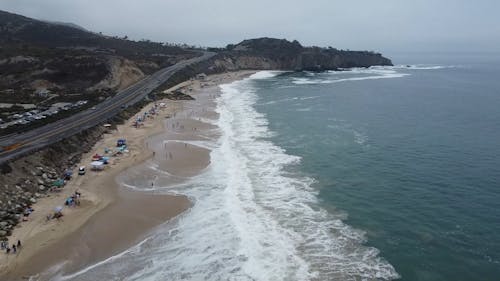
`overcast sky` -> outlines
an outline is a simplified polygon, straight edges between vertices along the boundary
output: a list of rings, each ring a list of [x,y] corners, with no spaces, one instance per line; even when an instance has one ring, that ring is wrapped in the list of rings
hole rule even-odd
[[[500,50],[500,0],[341,0],[189,0],[0,0],[0,9],[25,15],[34,18],[75,23],[90,30],[118,36],[128,35],[132,39],[150,39],[154,41],[184,43],[207,46],[224,46],[229,43],[236,43],[244,39],[267,36],[281,38],[296,39],[305,45],[332,46],[343,49],[358,49],[375,50],[383,52],[410,51],[485,51],[489,52]]]

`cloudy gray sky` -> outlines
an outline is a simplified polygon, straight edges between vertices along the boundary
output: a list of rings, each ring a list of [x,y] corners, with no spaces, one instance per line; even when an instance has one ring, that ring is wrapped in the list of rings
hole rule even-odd
[[[207,46],[222,46],[249,38],[266,36],[281,38],[296,39],[305,45],[331,46],[344,49],[365,49],[385,52],[406,51],[485,51],[490,52],[500,50],[500,0],[352,0],[248,0],[244,1],[236,0],[0,0],[0,9],[22,14],[30,17],[55,21],[73,22],[90,30],[112,35],[126,35],[134,39],[150,39],[155,41],[184,43]]]

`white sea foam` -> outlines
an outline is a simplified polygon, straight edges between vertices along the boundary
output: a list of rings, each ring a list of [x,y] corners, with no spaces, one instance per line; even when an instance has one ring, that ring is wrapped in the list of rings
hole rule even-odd
[[[306,100],[320,98],[320,96],[310,96],[308,97],[297,97],[281,99],[277,100],[270,101],[263,103],[258,104],[260,105],[270,105],[283,102],[287,102],[297,100]]]
[[[79,271],[69,275],[63,276],[58,276],[58,280],[62,281],[67,280],[71,280],[88,272],[95,268],[99,267],[101,265],[112,262],[129,253],[132,253],[138,251],[142,245],[150,239],[149,237],[148,237],[133,247],[113,256],[110,257],[104,260],[87,267]]]
[[[458,66],[450,65],[425,65],[419,64],[417,65],[403,65],[395,66],[395,68],[403,69],[420,70],[437,70],[439,69],[454,68]]]
[[[300,85],[307,84],[328,84],[345,82],[352,81],[374,80],[378,79],[382,79],[399,78],[404,77],[411,74],[398,72],[394,69],[380,68],[354,68],[344,71],[329,71],[324,74],[321,78],[293,78],[292,83]],[[358,74],[363,76],[358,76],[352,77],[342,78],[343,76],[348,75],[358,75]],[[342,77],[338,76],[343,75]]]
[[[271,78],[283,73],[287,72],[285,71],[260,71],[258,72],[253,74],[248,78],[253,79],[262,79]]]
[[[312,110],[312,108],[310,107],[306,107],[308,108],[300,108],[295,111],[302,112],[308,112]]]
[[[299,85],[304,84],[327,84],[344,82],[382,79],[399,78],[410,75],[410,73],[399,72],[402,70],[435,70],[459,67],[454,65],[430,65],[418,64],[416,65],[407,65],[385,66],[374,66],[367,68],[350,68],[340,69],[340,71],[326,71],[324,75],[310,75],[307,73],[305,75],[309,77],[294,78],[292,82]],[[339,78],[340,75],[342,77],[350,75],[362,75],[362,76]]]
[[[308,97],[301,97],[300,99],[302,100],[306,100],[320,98],[320,96],[310,96]]]
[[[300,157],[286,154],[284,150],[268,140],[271,135],[266,117],[253,108],[257,100],[253,80],[271,76],[260,72],[249,79],[221,86],[223,94],[217,100],[218,122],[221,136],[211,154],[212,163],[204,174],[193,178],[189,184],[180,188],[173,187],[172,191],[188,195],[194,202],[194,206],[175,220],[159,228],[150,238],[134,248],[84,270],[85,274],[66,276],[69,280],[279,280],[387,280],[399,277],[393,267],[380,257],[376,249],[364,246],[364,234],[344,224],[339,217],[319,207],[316,191],[312,187],[314,180],[289,171],[290,167],[300,162]]]
[[[366,147],[370,147],[367,143],[368,139],[367,135],[363,133],[358,129],[353,128],[353,126],[345,121],[346,120],[341,120],[333,118],[329,118],[329,121],[335,121],[331,124],[327,125],[327,128],[344,133],[346,133],[352,135],[354,142],[362,146]]]
[[[413,65],[405,65],[385,66],[373,66],[367,69],[375,69],[394,70],[437,70],[441,69],[458,68],[463,66],[457,65],[445,65],[425,64],[417,64]]]

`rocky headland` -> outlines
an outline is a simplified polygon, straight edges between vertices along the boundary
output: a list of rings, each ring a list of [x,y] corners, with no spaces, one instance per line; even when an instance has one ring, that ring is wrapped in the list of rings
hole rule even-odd
[[[337,70],[344,68],[361,67],[368,67],[376,65],[392,65],[391,60],[384,57],[379,53],[367,51],[352,51],[340,50],[333,48],[309,47],[305,47],[296,41],[289,41],[285,39],[265,38],[252,39],[245,40],[235,45],[229,45],[223,49],[218,49],[218,54],[213,60],[213,68],[229,71],[245,69],[258,70],[269,70],[314,71]]]

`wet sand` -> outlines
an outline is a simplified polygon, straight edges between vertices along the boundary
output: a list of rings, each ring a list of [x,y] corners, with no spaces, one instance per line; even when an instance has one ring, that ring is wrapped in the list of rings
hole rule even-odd
[[[167,221],[187,209],[191,203],[185,197],[142,193],[120,190],[116,200],[87,221],[83,227],[37,253],[29,259],[29,267],[16,268],[12,276],[28,276],[37,274],[57,263],[65,261],[62,270],[66,272],[73,272],[99,261],[103,260],[124,250],[143,239],[147,231]],[[45,276],[40,276],[40,280],[45,280]]]
[[[160,163],[160,169],[177,176],[188,177],[196,175],[206,168],[210,162],[210,150],[188,143],[176,141],[165,142],[164,149],[155,155],[155,160]]]
[[[201,172],[210,164],[210,150],[188,142],[217,137],[215,126],[202,122],[203,118],[216,118],[214,99],[218,92],[218,83],[225,83],[248,76],[252,72],[238,72],[211,76],[205,82],[191,81],[182,84],[187,93],[195,97],[197,101],[157,101],[167,103],[167,108],[163,110],[152,120],[146,121],[145,126],[138,129],[130,127],[133,118],[113,132],[105,136],[84,158],[87,163],[90,156],[98,152],[102,153],[103,147],[112,147],[117,138],[126,137],[129,143],[130,153],[112,161],[107,170],[102,172],[88,172],[86,176],[74,179],[65,189],[65,193],[43,200],[35,205],[36,214],[33,219],[16,230],[12,239],[23,239],[24,249],[16,256],[12,254],[1,269],[2,273],[8,273],[8,280],[15,280],[42,272],[49,273],[38,276],[40,280],[49,280],[51,272],[46,270],[56,266],[66,274],[77,271],[125,250],[147,237],[159,225],[165,223],[188,208],[191,204],[186,197],[163,194],[134,191],[116,185],[116,178],[125,177],[145,163],[155,163],[161,170],[180,178],[188,178]],[[83,193],[81,206],[76,208],[65,208],[63,221],[47,222],[43,221],[43,215],[55,205],[61,205],[64,199],[76,189]],[[154,177],[138,181],[143,189],[154,188],[156,183]]]

